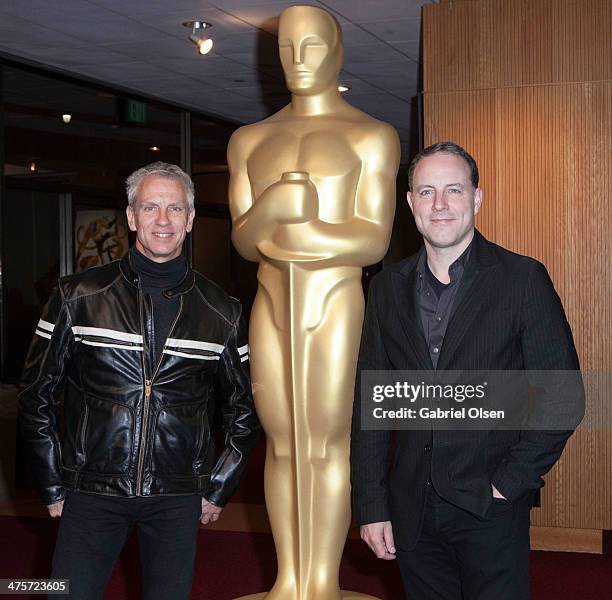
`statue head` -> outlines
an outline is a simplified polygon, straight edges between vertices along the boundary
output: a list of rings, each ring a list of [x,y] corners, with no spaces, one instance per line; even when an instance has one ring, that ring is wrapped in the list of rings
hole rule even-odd
[[[279,52],[287,87],[295,95],[314,95],[331,88],[337,88],[339,75],[343,60],[342,32],[338,21],[328,12],[318,7],[303,5],[295,5],[284,10],[280,17],[278,34]]]

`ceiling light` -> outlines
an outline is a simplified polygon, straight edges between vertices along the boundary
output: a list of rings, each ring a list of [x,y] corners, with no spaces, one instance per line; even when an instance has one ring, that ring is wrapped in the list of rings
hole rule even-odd
[[[340,93],[344,93],[349,91],[350,89],[350,87],[346,85],[342,84],[338,85],[338,90]]]
[[[160,148],[159,147],[154,145],[149,147],[149,150],[155,152],[159,152],[160,150]]]
[[[65,124],[69,124],[70,123],[72,118],[71,114],[67,114],[67,113],[62,115],[62,119]]]
[[[31,161],[28,166],[29,171],[33,173],[35,173],[37,170],[37,166],[35,162],[36,161]]]
[[[213,40],[209,38],[207,39],[200,39],[190,34],[190,39],[195,43],[198,48],[199,54],[204,55],[208,53],[212,49],[213,45]]]
[[[210,23],[202,21],[189,21],[183,23],[183,26],[191,29],[192,31],[188,38],[198,47],[199,54],[204,55],[210,52],[213,46],[213,40],[209,38],[204,38],[202,33],[204,29],[212,27]]]

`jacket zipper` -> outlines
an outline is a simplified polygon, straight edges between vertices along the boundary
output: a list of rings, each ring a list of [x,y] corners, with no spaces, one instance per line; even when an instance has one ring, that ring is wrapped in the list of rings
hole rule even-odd
[[[150,380],[146,378],[147,373],[144,352],[144,328],[141,311],[141,332],[143,336],[143,348],[142,361],[143,373],[145,377],[144,382],[144,394],[143,417],[141,429],[138,463],[136,488],[136,495],[141,497],[142,491],[144,460],[146,449],[146,435],[148,427],[148,422],[150,398],[154,380],[160,368],[163,357],[163,351],[159,357],[153,374]],[[183,297],[180,296],[179,310],[171,326],[167,337],[170,337],[182,312],[183,304]]]
[[[143,418],[141,426],[141,430],[137,479],[137,489],[136,493],[138,496],[142,495],[143,468],[145,452],[146,433],[148,426],[148,421],[149,405],[151,393],[151,381],[146,378],[144,390],[145,393],[143,411]]]

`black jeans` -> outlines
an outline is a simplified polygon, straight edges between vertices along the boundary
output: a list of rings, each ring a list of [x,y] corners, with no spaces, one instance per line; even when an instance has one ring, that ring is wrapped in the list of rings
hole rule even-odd
[[[52,578],[70,578],[70,600],[97,600],[101,598],[115,563],[133,527],[137,526],[143,579],[143,591],[145,600],[188,600],[192,584],[201,502],[199,495],[126,498],[105,496],[76,492],[67,492],[53,558]]]
[[[484,519],[480,519],[460,508],[447,502],[437,495],[433,488],[429,488],[424,514],[422,531],[415,549],[408,551],[397,548],[396,553],[408,600],[530,600],[529,566],[529,524],[530,506],[525,500],[514,503],[495,499]]]

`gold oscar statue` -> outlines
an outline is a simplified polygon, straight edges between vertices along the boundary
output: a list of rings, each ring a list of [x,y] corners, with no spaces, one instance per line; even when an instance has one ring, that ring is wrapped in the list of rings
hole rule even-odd
[[[342,32],[336,19],[323,9],[299,5],[286,8],[280,17],[278,37],[281,63],[292,98],[290,104],[269,118],[236,131],[229,142],[230,206],[233,222],[232,240],[239,253],[248,260],[259,262],[258,287],[250,322],[251,375],[257,411],[267,437],[265,497],[278,559],[277,579],[270,592],[247,597],[271,600],[353,600],[373,597],[339,590],[339,566],[350,522],[350,493],[349,442],[357,358],[364,311],[364,301],[361,282],[362,267],[381,261],[388,247],[395,206],[395,180],[399,162],[399,141],[394,129],[349,105],[338,92],[338,78],[343,60]]]

